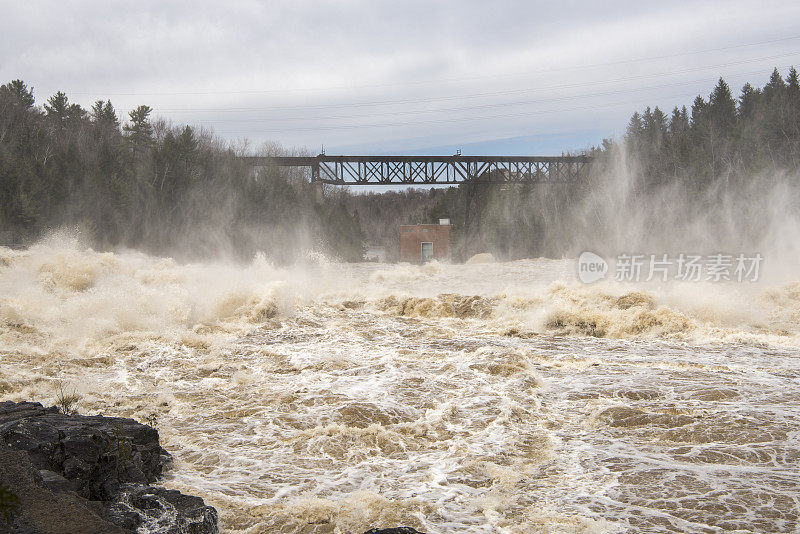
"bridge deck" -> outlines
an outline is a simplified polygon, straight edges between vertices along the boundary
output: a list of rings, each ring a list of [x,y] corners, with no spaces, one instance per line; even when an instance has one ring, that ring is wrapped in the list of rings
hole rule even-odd
[[[310,167],[313,181],[341,185],[445,184],[455,184],[473,180],[483,183],[570,183],[579,181],[583,177],[585,166],[591,159],[587,156],[352,156],[345,155],[339,156],[320,155],[316,156],[246,157],[241,158],[254,168],[269,166]]]

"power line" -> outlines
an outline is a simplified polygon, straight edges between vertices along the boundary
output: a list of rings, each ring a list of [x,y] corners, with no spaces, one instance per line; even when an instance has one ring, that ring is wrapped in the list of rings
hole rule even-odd
[[[429,80],[344,86],[335,86],[301,89],[246,90],[224,91],[193,91],[171,92],[113,92],[91,91],[70,91],[74,95],[90,95],[103,94],[107,96],[186,96],[262,94],[295,94],[299,92],[311,92],[406,86],[471,81],[482,79],[562,72],[567,70],[586,69],[689,56],[735,49],[772,44],[800,39],[800,36],[790,36],[782,38],[679,53],[645,57],[569,67],[562,67],[529,71],[524,71],[438,80]]]
[[[264,132],[278,133],[285,132],[327,131],[393,127],[451,123],[457,122],[503,118],[513,118],[554,113],[562,113],[615,107],[632,104],[630,100],[611,103],[586,106],[535,111],[496,115],[473,117],[465,117],[446,119],[438,119],[419,121],[364,124],[328,126],[274,128],[262,128],[246,130],[220,130],[215,133],[222,134],[248,134]],[[661,97],[671,99],[693,97],[696,93],[683,93],[683,94]],[[618,94],[652,88],[652,87],[627,90],[609,91],[608,94]],[[701,82],[701,79],[696,82],[680,82],[672,84],[660,85],[654,87],[666,87]],[[754,72],[732,74],[735,76],[745,76],[754,74]],[[594,95],[573,95],[574,99],[586,96],[590,97]],[[564,100],[571,97],[566,97],[559,99],[551,99],[550,101]],[[466,109],[477,109],[490,106],[480,106]],[[787,65],[777,67],[782,69],[789,67]],[[347,118],[355,118],[353,115]]]
[[[280,106],[233,108],[158,108],[158,112],[192,112],[237,113],[259,111],[270,111],[328,109],[408,104],[415,103],[426,103],[459,100],[469,100],[489,97],[522,94],[538,91],[558,90],[639,80],[655,78],[660,78],[712,69],[716,69],[794,56],[800,56],[800,52],[795,51],[787,53],[729,62],[688,68],[664,72],[627,76],[613,79],[589,81],[585,82],[519,89],[437,97],[391,100],[293,106]]]
[[[445,113],[483,109],[555,102],[639,92],[662,88],[697,84],[709,81],[708,78],[641,87],[571,95],[540,99],[482,104],[465,107],[457,107],[376,113],[307,117],[269,117],[247,118],[213,119],[196,121],[197,124],[209,124],[239,122],[269,122],[292,121],[313,121],[367,118],[379,116],[396,116],[415,115],[435,113]],[[752,71],[744,73],[736,73],[731,76],[747,76],[759,73],[761,71]]]
[[[291,132],[324,131],[347,129],[396,127],[450,123],[503,118],[514,118],[553,113],[563,113],[575,111],[581,111],[625,105],[631,105],[630,99],[609,104],[586,106],[561,109],[540,110],[536,111],[475,117],[466,117],[447,119],[442,119],[408,122],[401,122],[349,125],[288,128],[274,128],[240,131],[221,131],[216,133],[225,134],[240,134],[264,132]],[[686,93],[662,98],[678,99],[691,97],[695,93]]]

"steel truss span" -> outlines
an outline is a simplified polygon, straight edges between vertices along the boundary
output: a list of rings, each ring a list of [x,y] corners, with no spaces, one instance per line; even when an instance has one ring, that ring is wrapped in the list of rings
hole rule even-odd
[[[587,156],[421,156],[336,156],[321,155],[312,157],[246,157],[240,158],[254,168],[270,166],[295,167],[310,167],[312,181],[340,185],[457,184],[473,180],[484,183],[571,183],[580,181],[591,158]]]

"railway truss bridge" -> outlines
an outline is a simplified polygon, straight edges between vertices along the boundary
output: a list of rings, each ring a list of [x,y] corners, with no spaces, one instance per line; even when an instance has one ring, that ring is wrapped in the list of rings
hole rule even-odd
[[[479,241],[484,242],[481,226],[481,203],[475,200],[479,184],[579,184],[588,172],[590,156],[466,156],[458,154],[451,156],[332,156],[321,154],[316,156],[242,157],[246,164],[250,165],[256,176],[259,168],[274,166],[304,168],[311,169],[311,183],[316,185],[316,196],[322,199],[322,184],[365,186],[454,185],[463,184],[467,185],[464,209],[464,235],[471,235],[470,229],[475,220],[478,224]]]
[[[471,182],[509,184],[575,183],[582,180],[591,157],[584,156],[466,156],[457,154],[452,156],[333,156],[322,154],[315,156],[243,157],[244,161],[254,169],[272,166],[310,168],[312,182],[337,185],[375,185],[379,186],[396,185],[454,185]]]

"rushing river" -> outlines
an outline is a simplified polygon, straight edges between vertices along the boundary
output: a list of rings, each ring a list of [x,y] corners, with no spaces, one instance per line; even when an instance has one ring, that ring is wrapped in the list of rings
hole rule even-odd
[[[224,264],[183,265],[133,252],[112,254],[51,242],[23,251],[0,250],[0,399],[55,402],[60,389],[80,394],[79,412],[129,416],[155,425],[176,462],[164,484],[202,497],[219,510],[225,533],[361,533],[368,528],[407,525],[428,533],[629,532],[797,532],[800,491],[800,284],[582,284],[575,280],[573,261],[532,260],[474,265],[410,265],[313,263],[299,268],[276,268],[260,257],[247,267]]]

